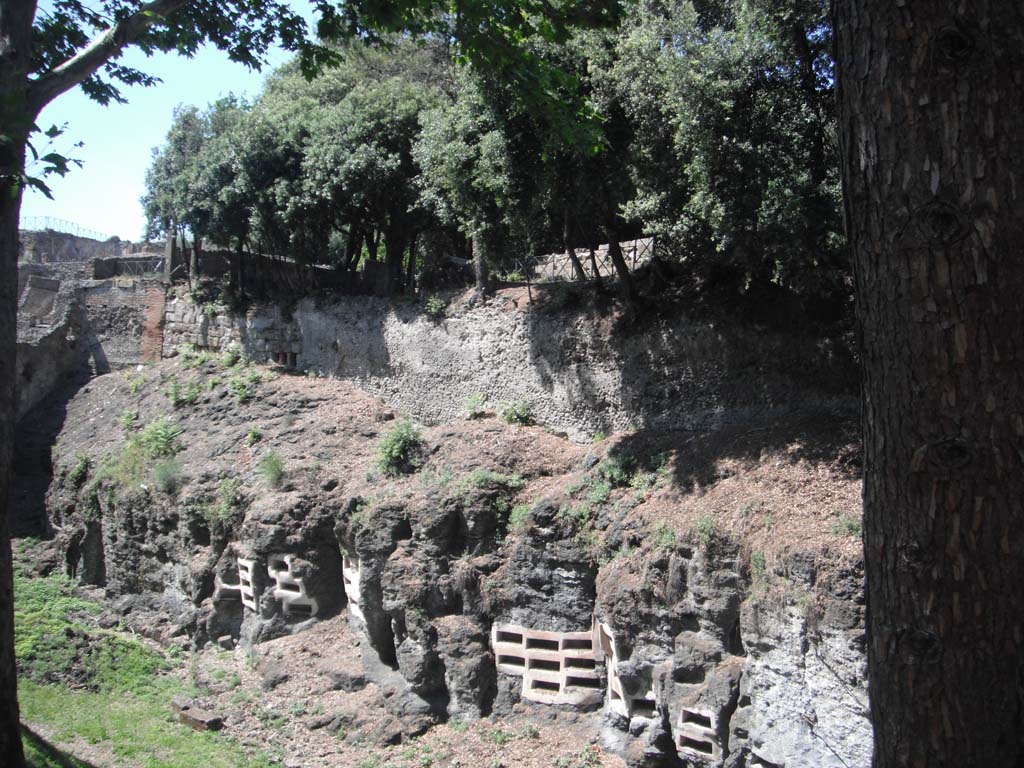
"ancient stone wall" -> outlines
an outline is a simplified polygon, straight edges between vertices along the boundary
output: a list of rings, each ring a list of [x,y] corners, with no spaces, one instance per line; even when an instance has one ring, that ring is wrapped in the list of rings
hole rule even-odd
[[[162,348],[162,311],[164,288],[160,280],[122,277],[109,280],[85,282],[81,290],[83,307],[87,321],[86,331],[88,348],[96,372],[102,372],[159,358],[158,350]]]
[[[590,312],[522,307],[499,300],[434,321],[417,307],[369,297],[349,297],[325,306],[307,298],[284,315],[278,307],[256,307],[243,316],[208,316],[183,297],[169,303],[165,323],[164,356],[185,342],[218,351],[234,344],[257,359],[346,379],[430,424],[464,416],[466,399],[479,394],[490,409],[525,401],[538,422],[564,431],[575,440],[587,440],[596,433],[633,428],[692,428],[742,419],[752,412],[852,404],[858,378],[847,353],[822,339],[777,334],[721,323],[692,321],[681,315],[621,328]]]

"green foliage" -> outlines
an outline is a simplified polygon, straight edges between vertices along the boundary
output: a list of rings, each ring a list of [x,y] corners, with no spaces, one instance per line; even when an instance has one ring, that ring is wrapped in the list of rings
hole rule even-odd
[[[138,429],[140,415],[137,410],[124,410],[119,417],[119,423],[124,431],[129,432]]]
[[[593,435],[592,442],[595,443],[599,443],[608,438],[605,432],[599,430]]]
[[[240,375],[233,375],[228,382],[229,390],[238,404],[243,404],[252,399],[253,393],[250,386],[250,382],[244,377]]]
[[[559,515],[570,522],[577,530],[589,526],[592,520],[592,509],[588,503],[578,503],[570,506],[560,508]]]
[[[704,515],[697,519],[695,528],[699,544],[705,550],[709,549],[713,544],[717,534],[717,525],[713,517],[709,515]]]
[[[92,466],[92,460],[88,455],[82,454],[78,454],[74,468],[68,473],[68,480],[75,489],[81,488],[85,483],[88,478],[90,470]]]
[[[262,431],[259,426],[253,424],[248,431],[246,439],[248,446],[252,446],[262,440]]]
[[[264,454],[259,463],[259,470],[269,487],[274,488],[278,488],[281,484],[286,473],[286,469],[283,460],[275,451],[271,450]]]
[[[145,383],[144,377],[140,375],[129,375],[127,378],[129,392],[133,395],[137,394],[142,388]]]
[[[88,617],[99,612],[101,606],[74,596],[72,583],[64,576],[30,577],[19,568],[15,572],[15,647],[20,677],[40,683],[51,683],[71,680],[96,690],[112,692],[151,693],[161,687],[155,675],[169,666],[159,653],[137,641],[125,639],[113,632],[94,629]],[[68,642],[77,637],[84,642]]]
[[[603,481],[601,482],[593,483],[587,496],[587,501],[592,504],[602,504],[609,500],[611,492],[611,485],[607,482]]]
[[[484,414],[485,400],[484,396],[480,393],[474,393],[466,397],[464,404],[464,408],[467,414],[467,418],[474,419],[479,417]]]
[[[153,470],[153,477],[157,487],[169,496],[175,495],[180,488],[183,482],[182,471],[180,464],[175,458],[168,458],[154,465]]]
[[[518,533],[525,530],[529,520],[531,508],[529,504],[521,503],[512,507],[508,520],[509,524],[509,530],[514,533]]]
[[[505,405],[502,409],[501,415],[504,420],[511,424],[526,425],[530,425],[534,423],[530,403],[526,401],[516,401]]]
[[[515,491],[521,489],[525,484],[525,480],[519,475],[507,475],[489,470],[476,470],[469,476],[468,481],[469,485],[475,488],[489,488],[498,489],[506,491]]]
[[[441,298],[435,295],[431,295],[424,303],[424,312],[433,319],[438,320],[444,318],[447,313],[447,303]]]
[[[751,554],[751,571],[753,580],[755,587],[763,585],[767,582],[767,572],[765,556],[763,552],[755,552]]]
[[[595,468],[595,473],[613,487],[621,487],[628,486],[631,482],[636,465],[636,460],[630,455],[610,455],[600,462]]]
[[[183,405],[193,405],[198,401],[203,392],[203,387],[201,383],[197,381],[190,381],[184,384],[173,378],[168,387],[166,394],[173,407],[177,408]]]
[[[226,529],[243,512],[246,506],[246,501],[242,491],[242,483],[239,477],[224,478],[219,484],[214,502],[203,505],[200,509],[200,513],[210,529]]]
[[[676,533],[665,523],[663,522],[658,524],[655,530],[655,545],[664,549],[672,549],[676,546],[677,538]]]
[[[140,444],[149,458],[171,457],[180,450],[177,439],[183,432],[182,428],[175,424],[166,417],[162,416],[149,423],[139,435]]]
[[[421,434],[411,421],[404,420],[399,423],[382,438],[377,451],[377,467],[386,476],[393,477],[414,472],[422,465],[422,449],[424,442]]]

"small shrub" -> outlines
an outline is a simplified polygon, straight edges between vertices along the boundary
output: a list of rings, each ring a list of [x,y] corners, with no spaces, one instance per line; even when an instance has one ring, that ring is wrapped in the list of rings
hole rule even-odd
[[[208,383],[208,388],[212,391],[216,389],[220,386],[222,382],[219,377],[212,377]]]
[[[501,413],[502,418],[507,422],[511,424],[526,425],[532,425],[534,421],[531,410],[531,405],[526,401],[515,401],[504,406]]]
[[[592,510],[589,504],[585,503],[580,503],[568,507],[564,507],[559,510],[559,515],[568,520],[577,528],[582,528],[587,526],[591,523]]]
[[[530,512],[530,505],[523,503],[514,505],[509,515],[509,529],[514,532],[518,533],[524,530],[528,524]]]
[[[131,376],[127,379],[129,391],[132,395],[138,394],[138,393],[142,388],[145,382],[144,378],[140,374],[135,376]]]
[[[448,723],[452,730],[458,733],[463,733],[467,732],[469,728],[469,724],[465,721],[457,718],[452,718]]]
[[[141,444],[147,454],[152,458],[169,457],[178,452],[177,438],[182,434],[183,429],[162,415],[150,423],[142,432],[140,436]]]
[[[259,470],[267,483],[272,488],[277,488],[280,486],[285,474],[285,468],[283,460],[275,451],[271,450],[264,454],[259,464]]]
[[[413,472],[419,469],[422,464],[421,452],[423,444],[422,435],[410,421],[405,420],[398,424],[382,439],[377,451],[377,466],[384,475],[392,477]]]
[[[662,522],[656,527],[655,534],[655,542],[658,547],[665,549],[671,549],[675,547],[677,538],[675,533],[666,523]]]
[[[121,413],[119,418],[119,422],[122,428],[126,431],[132,431],[138,428],[140,415],[138,411],[126,410]]]
[[[751,556],[751,572],[755,586],[764,584],[767,580],[766,558],[763,552],[754,552]]]
[[[259,426],[253,425],[249,430],[247,434],[247,443],[250,447],[262,440],[262,432]]]
[[[613,487],[623,487],[630,484],[635,467],[635,459],[631,456],[625,455],[607,456],[596,467],[594,472]]]
[[[716,536],[717,528],[715,520],[709,515],[705,515],[697,519],[696,526],[696,531],[698,540],[702,548],[709,549],[713,542]]]
[[[467,418],[472,419],[478,418],[485,413],[484,409],[485,401],[484,396],[479,393],[475,393],[468,396],[463,403],[467,414]]]
[[[181,467],[177,460],[173,458],[169,458],[156,464],[153,468],[153,479],[158,488],[169,496],[175,495],[182,485],[183,480]]]
[[[607,439],[606,433],[602,431],[599,431],[594,434],[592,439],[593,443],[599,443]]]
[[[68,480],[76,490],[83,487],[89,475],[92,465],[92,461],[90,457],[83,454],[79,454],[75,465],[68,475]]]
[[[444,318],[447,312],[447,303],[443,299],[436,295],[432,295],[426,301],[424,305],[424,312],[431,318],[437,320]]]

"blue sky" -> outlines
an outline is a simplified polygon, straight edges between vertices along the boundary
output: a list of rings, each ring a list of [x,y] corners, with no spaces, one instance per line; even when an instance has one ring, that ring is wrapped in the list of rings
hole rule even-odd
[[[77,88],[59,97],[45,109],[38,122],[41,128],[68,123],[67,132],[56,140],[53,149],[83,160],[84,168],[75,168],[64,178],[51,177],[48,181],[54,196],[53,202],[37,191],[26,192],[22,208],[22,218],[46,216],[73,222],[83,228],[123,239],[140,240],[145,226],[140,201],[152,147],[161,144],[170,126],[172,110],[180,103],[203,106],[228,93],[256,95],[271,68],[284,62],[289,55],[279,50],[272,51],[262,72],[253,72],[229,60],[225,54],[207,46],[193,59],[161,53],[148,59],[136,49],[127,50],[122,62],[160,77],[165,82],[149,88],[138,87],[122,89],[129,103],[102,106],[91,101]],[[72,148],[76,141],[85,142],[82,148]],[[46,140],[36,136],[37,149]]]

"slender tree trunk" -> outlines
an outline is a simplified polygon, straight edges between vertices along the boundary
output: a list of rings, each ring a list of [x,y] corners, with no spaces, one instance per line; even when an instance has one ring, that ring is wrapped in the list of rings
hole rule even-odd
[[[415,281],[416,259],[416,254],[417,234],[413,234],[410,242],[405,285],[405,291],[409,296],[414,296],[416,288]]]
[[[472,238],[472,253],[475,283],[477,294],[482,297],[489,292],[490,274],[489,276],[488,250],[489,238],[486,230],[478,230]]]
[[[616,271],[620,284],[620,291],[623,299],[628,306],[635,303],[636,296],[635,287],[629,267],[626,263],[618,240],[619,236],[615,227],[610,226],[606,228],[609,256]]]
[[[572,235],[572,223],[570,210],[566,209],[564,213],[563,224],[563,241],[565,250],[568,255],[571,262],[576,280],[582,282],[586,280],[586,274],[573,246]]]
[[[366,242],[371,260],[376,262],[378,259],[378,248],[380,236],[379,230],[373,230],[367,239]]]
[[[846,213],[856,281],[862,341],[865,439],[864,534],[868,598],[868,657],[876,768],[1018,768],[1024,764],[1024,317],[1024,7],[1019,0],[998,0],[960,5],[932,0],[898,4],[882,0],[839,0],[834,5]]]
[[[17,264],[19,245],[19,224],[26,143],[34,118],[26,104],[26,83],[29,64],[31,27],[34,3],[4,1],[0,6],[0,125],[7,141],[0,141],[0,362],[0,449],[0,754],[11,768],[22,768],[25,764],[20,734],[17,695],[17,676],[14,652],[14,606],[12,558],[9,528],[11,489],[11,473],[16,407],[16,348]]]
[[[596,285],[597,285],[598,289],[603,289],[603,280],[598,265],[596,257],[596,245],[592,243],[588,247],[589,253],[589,260]]]

